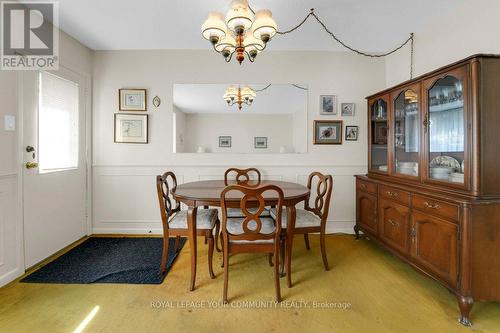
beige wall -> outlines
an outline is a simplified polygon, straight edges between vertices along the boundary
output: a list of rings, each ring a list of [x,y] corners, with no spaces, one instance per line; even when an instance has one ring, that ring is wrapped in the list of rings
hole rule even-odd
[[[436,19],[430,22],[422,29],[415,32],[415,41],[414,70],[415,76],[420,75],[477,53],[491,53],[500,54],[500,25],[499,21],[500,1],[496,0],[467,0],[464,4],[451,9],[450,12],[445,12]],[[407,47],[402,51],[390,56],[386,60],[386,86],[389,87],[409,79],[409,51]]]
[[[94,223],[94,232],[137,232],[160,231],[160,221],[154,187],[155,175],[167,169],[175,170],[180,182],[221,178],[227,166],[258,166],[266,178],[277,179],[305,183],[310,172],[316,170],[333,174],[335,178],[334,202],[329,222],[333,230],[351,232],[355,217],[354,174],[366,172],[366,105],[364,97],[385,87],[385,60],[367,58],[347,53],[319,52],[264,52],[255,63],[244,63],[241,67],[236,63],[227,64],[212,51],[96,51],[94,61],[93,131]],[[173,83],[225,83],[234,81],[256,84],[265,82],[280,84],[299,82],[309,86],[308,117],[301,120],[302,128],[307,128],[306,154],[237,154],[233,153],[217,154],[172,154],[172,111]],[[118,89],[127,87],[148,88],[148,111],[150,122],[150,143],[146,145],[113,143],[113,113],[118,112]],[[361,128],[359,141],[336,146],[313,145],[313,122],[317,119],[342,119],[345,125],[357,125]],[[320,94],[336,94],[340,102],[356,102],[356,113],[355,117],[319,116],[319,98]],[[159,108],[151,106],[151,100],[157,94],[163,102]]]

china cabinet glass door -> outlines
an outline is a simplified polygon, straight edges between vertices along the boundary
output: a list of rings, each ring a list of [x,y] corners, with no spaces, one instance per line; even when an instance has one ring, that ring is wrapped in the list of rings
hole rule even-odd
[[[371,163],[370,168],[372,171],[386,173],[388,172],[388,104],[385,98],[381,98],[373,101],[370,105],[370,130],[371,134],[370,157]]]
[[[464,184],[464,172],[466,167],[465,157],[466,135],[465,127],[464,96],[465,75],[462,75],[462,70],[457,70],[437,80],[427,91],[427,109],[426,118],[424,121],[424,130],[427,134],[426,140],[427,150],[427,177],[429,180],[445,182],[452,184]]]
[[[419,130],[420,126],[419,117],[419,91],[418,86],[403,90],[394,101],[393,124],[394,167],[395,174],[399,175],[419,177]]]

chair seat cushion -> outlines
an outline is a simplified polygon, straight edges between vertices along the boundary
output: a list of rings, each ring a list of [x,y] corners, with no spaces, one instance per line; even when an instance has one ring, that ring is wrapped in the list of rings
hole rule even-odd
[[[295,228],[320,226],[322,220],[318,216],[311,212],[303,209],[296,209],[296,215]],[[283,208],[282,215],[282,228],[287,228],[287,214],[285,208]],[[277,218],[276,209],[272,208],[270,211],[271,216],[275,219]]]
[[[196,221],[197,229],[213,229],[218,218],[218,213],[217,209],[197,209],[197,217]],[[170,219],[169,224],[169,228],[176,229],[187,229],[187,211],[183,210],[178,212]]]
[[[231,234],[236,235],[244,234],[243,225],[244,218],[227,218],[227,231]],[[259,234],[272,234],[275,230],[274,220],[271,218],[262,217],[261,220],[262,226]],[[273,239],[265,240],[257,240],[253,241],[243,240],[232,240],[229,238],[232,243],[273,243]],[[256,221],[250,221],[247,227],[251,230],[254,230],[256,227]]]
[[[240,208],[227,208],[227,214],[228,218],[232,218],[245,217],[245,216]],[[270,216],[269,210],[267,208],[265,209],[264,209],[260,216]],[[248,211],[251,213],[256,213],[258,210],[258,208],[248,208]]]

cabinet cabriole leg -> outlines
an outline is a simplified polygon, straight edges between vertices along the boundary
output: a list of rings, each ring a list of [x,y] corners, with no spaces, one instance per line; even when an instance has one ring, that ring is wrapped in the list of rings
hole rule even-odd
[[[468,297],[459,295],[457,297],[458,303],[460,310],[461,315],[459,319],[459,323],[463,325],[468,327],[472,326],[472,322],[470,320],[470,313],[474,303],[474,301],[472,297]]]

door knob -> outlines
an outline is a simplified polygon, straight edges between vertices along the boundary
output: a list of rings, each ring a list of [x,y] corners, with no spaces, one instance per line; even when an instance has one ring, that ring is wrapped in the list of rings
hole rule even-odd
[[[26,162],[25,166],[26,166],[27,169],[31,169],[38,168],[38,163],[34,162]]]

